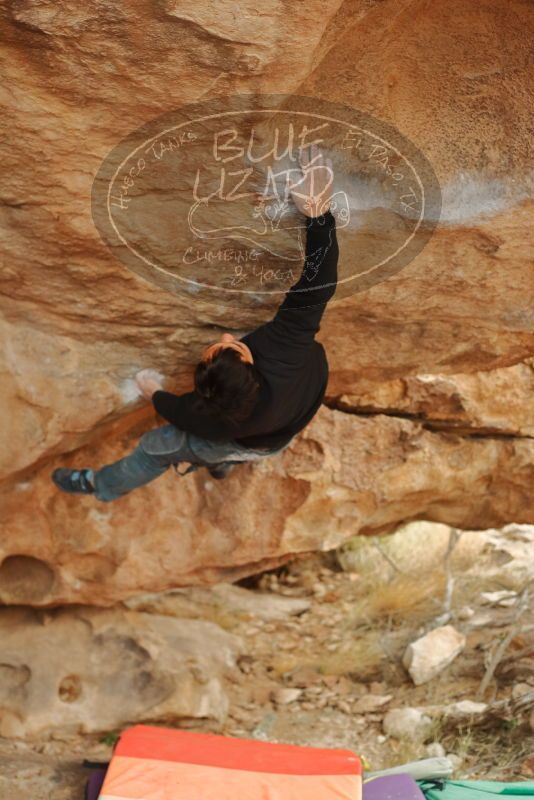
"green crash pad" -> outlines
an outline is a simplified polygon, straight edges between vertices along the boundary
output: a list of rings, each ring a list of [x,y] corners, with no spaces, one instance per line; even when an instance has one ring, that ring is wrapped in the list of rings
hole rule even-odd
[[[450,780],[440,781],[422,781],[417,782],[427,800],[489,800],[498,796],[534,798],[534,781],[509,783],[494,781],[454,781]]]

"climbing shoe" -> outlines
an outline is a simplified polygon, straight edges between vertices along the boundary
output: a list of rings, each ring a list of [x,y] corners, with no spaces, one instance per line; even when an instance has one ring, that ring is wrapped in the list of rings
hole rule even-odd
[[[52,479],[58,488],[69,493],[94,494],[95,490],[89,479],[88,475],[91,471],[87,469],[78,470],[74,470],[66,468],[57,468],[52,474]]]

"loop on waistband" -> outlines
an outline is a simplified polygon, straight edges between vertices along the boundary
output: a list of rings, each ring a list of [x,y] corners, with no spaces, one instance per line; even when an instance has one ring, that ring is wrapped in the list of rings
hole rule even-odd
[[[172,465],[177,475],[184,476],[191,472],[195,471],[199,469],[201,465],[197,464],[190,464],[184,472],[180,472],[178,468],[178,464],[174,464]]]

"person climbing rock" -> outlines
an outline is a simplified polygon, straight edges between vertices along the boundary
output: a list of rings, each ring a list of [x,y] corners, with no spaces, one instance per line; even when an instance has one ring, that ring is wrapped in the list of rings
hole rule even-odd
[[[194,391],[179,395],[168,392],[146,369],[137,374],[136,380],[145,398],[151,400],[156,412],[169,423],[144,433],[132,454],[97,470],[58,468],[51,474],[55,484],[65,492],[93,495],[103,502],[112,501],[164,474],[172,464],[178,473],[178,465],[184,461],[190,465],[186,472],[206,466],[215,479],[224,478],[236,463],[258,460],[282,452],[312,419],[322,403],[328,380],[328,363],[323,346],[315,340],[326,305],[336,292],[338,253],[335,218],[331,211],[332,159],[326,158],[315,144],[300,150],[299,161],[302,174],[298,181],[289,185],[291,196],[298,210],[307,217],[305,263],[299,280],[288,291],[273,319],[239,339],[228,333],[204,349],[194,374]]]

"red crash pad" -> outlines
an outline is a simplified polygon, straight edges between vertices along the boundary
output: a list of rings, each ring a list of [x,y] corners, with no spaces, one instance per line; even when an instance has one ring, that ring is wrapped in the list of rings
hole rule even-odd
[[[361,764],[357,756],[349,750],[325,749],[271,743],[148,726],[135,726],[122,734],[118,742],[105,779],[100,800],[215,800],[330,800],[361,800]]]

